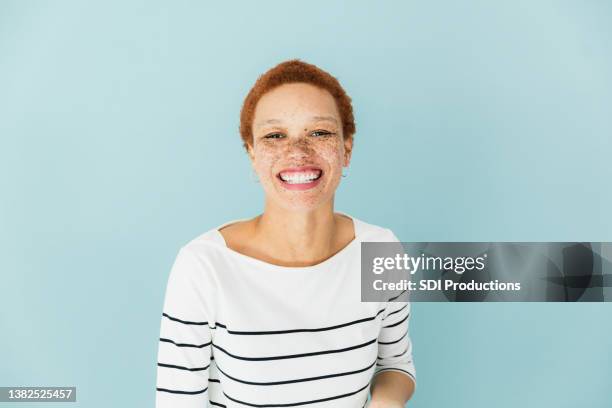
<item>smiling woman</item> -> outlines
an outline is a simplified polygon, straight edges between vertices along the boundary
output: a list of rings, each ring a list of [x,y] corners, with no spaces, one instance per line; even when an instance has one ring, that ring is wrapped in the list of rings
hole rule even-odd
[[[350,164],[355,128],[350,99],[336,79],[316,66],[292,59],[278,65],[261,76],[246,97],[241,113],[240,132],[246,152],[265,192],[264,212],[250,219],[233,220],[203,233],[181,247],[171,270],[165,297],[158,356],[157,407],[198,407],[207,405],[229,407],[264,407],[297,406],[347,408],[364,408],[371,390],[370,407],[403,407],[414,391],[415,373],[408,327],[411,305],[407,302],[361,302],[360,261],[360,243],[366,241],[398,241],[392,231],[334,211],[334,195],[342,177],[342,169]]]
[[[294,214],[299,214],[298,210],[315,211],[330,205],[341,177],[342,168],[349,165],[352,146],[352,135],[345,137],[341,125],[341,119],[334,99],[328,91],[306,83],[292,83],[282,85],[268,92],[260,98],[255,110],[252,141],[247,142],[247,149],[254,168],[266,193],[267,205],[278,206]]]

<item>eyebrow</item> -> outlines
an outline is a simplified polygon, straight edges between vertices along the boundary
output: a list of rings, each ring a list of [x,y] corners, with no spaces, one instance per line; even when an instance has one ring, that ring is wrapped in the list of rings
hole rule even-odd
[[[321,121],[329,121],[338,124],[338,123],[337,119],[331,116],[312,116],[311,119],[318,122]],[[265,125],[272,124],[278,124],[282,123],[282,121],[278,119],[267,119],[269,120],[262,121],[256,124],[257,129],[258,128]]]

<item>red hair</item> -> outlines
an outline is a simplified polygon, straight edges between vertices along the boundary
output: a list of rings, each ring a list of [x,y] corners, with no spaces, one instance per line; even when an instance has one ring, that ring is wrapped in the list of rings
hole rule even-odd
[[[281,85],[291,83],[307,83],[328,91],[334,97],[341,118],[344,140],[352,138],[356,130],[354,120],[351,99],[346,93],[336,78],[314,65],[296,59],[292,59],[281,63],[270,69],[259,77],[244,100],[240,115],[240,125],[239,130],[245,149],[253,143],[252,125],[256,106],[260,99],[264,94]]]

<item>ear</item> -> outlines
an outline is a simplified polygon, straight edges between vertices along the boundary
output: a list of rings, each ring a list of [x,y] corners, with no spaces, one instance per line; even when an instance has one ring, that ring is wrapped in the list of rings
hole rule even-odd
[[[350,137],[349,138],[345,138],[344,143],[345,150],[344,163],[343,167],[347,167],[349,166],[352,154],[353,143],[353,139],[354,138]]]

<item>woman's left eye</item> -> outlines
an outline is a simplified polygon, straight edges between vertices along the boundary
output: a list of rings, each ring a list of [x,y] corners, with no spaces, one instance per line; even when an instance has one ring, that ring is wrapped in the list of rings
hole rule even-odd
[[[318,136],[321,137],[330,135],[334,134],[331,132],[322,130],[318,130],[313,132],[312,131],[312,135]]]

